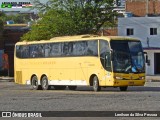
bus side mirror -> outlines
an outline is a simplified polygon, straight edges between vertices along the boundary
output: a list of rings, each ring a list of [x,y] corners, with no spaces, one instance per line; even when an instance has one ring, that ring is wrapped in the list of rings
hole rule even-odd
[[[110,50],[111,54],[111,61],[114,61],[114,53],[112,49]]]
[[[149,63],[149,61],[148,57],[147,52],[144,52],[145,56],[146,54],[145,58],[145,62],[148,63]]]
[[[148,59],[148,55],[146,55],[146,63],[150,62],[149,61]]]

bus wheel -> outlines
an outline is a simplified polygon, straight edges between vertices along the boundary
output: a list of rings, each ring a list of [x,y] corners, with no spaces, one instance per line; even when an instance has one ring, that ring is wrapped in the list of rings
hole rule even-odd
[[[100,88],[99,83],[97,76],[94,76],[93,81],[93,90],[96,92],[101,90],[101,86]]]
[[[42,89],[41,85],[38,85],[38,80],[37,76],[33,76],[31,80],[32,89],[35,90],[41,90]]]
[[[43,90],[47,90],[51,88],[50,87],[48,84],[48,78],[45,76],[43,76],[41,80],[41,85]]]
[[[55,90],[65,90],[66,88],[66,86],[54,86]]]
[[[120,89],[120,91],[127,91],[128,86],[123,86],[125,87],[119,87]]]
[[[68,86],[69,90],[76,90],[77,86]]]

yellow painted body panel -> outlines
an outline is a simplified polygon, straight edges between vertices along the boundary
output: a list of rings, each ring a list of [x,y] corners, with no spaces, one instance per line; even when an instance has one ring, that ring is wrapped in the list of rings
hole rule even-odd
[[[108,77],[106,80],[106,86],[144,86],[145,82],[145,74],[143,73],[137,74],[133,74],[119,73],[112,73],[112,76]],[[116,79],[115,76],[123,78],[123,80],[119,79]],[[141,78],[143,77],[143,79],[139,79]]]
[[[56,80],[60,80],[62,81],[69,80],[85,80],[88,86],[90,85],[90,78],[93,74],[97,76],[99,80],[99,85],[102,86],[143,86],[145,82],[145,80],[138,80],[140,75],[141,76],[145,76],[145,73],[141,74],[132,74],[132,78],[130,74],[115,73],[107,71],[104,69],[100,61],[100,57],[99,56],[95,57],[94,56],[70,57],[65,57],[45,58],[36,58],[24,59],[20,59],[15,56],[14,55],[14,59],[15,65],[14,63],[15,75],[15,82],[19,84],[26,84],[27,81],[30,80],[33,75],[37,75],[39,82],[43,75],[45,75],[49,78],[47,79],[52,81]],[[121,40],[126,38],[124,37],[89,37],[85,37],[83,38],[79,36],[75,37],[64,37],[56,38],[46,41],[26,42],[19,42],[15,45],[25,45],[29,44],[46,43],[60,42],[71,41],[94,40],[97,39],[97,40],[102,39],[108,41],[112,40],[110,39],[117,40]],[[120,76],[129,80],[117,80],[113,77],[116,76]]]

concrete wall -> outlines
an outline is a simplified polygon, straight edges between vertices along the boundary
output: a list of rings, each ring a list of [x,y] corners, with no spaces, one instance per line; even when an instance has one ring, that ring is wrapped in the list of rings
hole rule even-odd
[[[148,58],[150,62],[150,65],[147,65],[146,63],[146,71],[147,75],[154,75],[154,51],[148,50],[144,50],[147,52]]]
[[[147,40],[148,38],[149,42],[149,47],[160,47],[160,26],[159,28],[160,24],[160,17],[131,17],[127,18],[118,18],[118,35],[121,36],[127,36],[126,31],[127,28],[133,28],[134,30],[134,35],[129,36],[132,37],[134,37],[139,38],[142,42],[143,47],[148,47]],[[150,28],[157,28],[157,35],[150,35]]]
[[[160,53],[160,50],[145,50],[143,51],[147,52],[148,58],[150,62],[150,65],[146,64],[146,71],[147,75],[155,75],[155,70],[154,65],[155,67],[154,54],[156,53]]]
[[[126,31],[127,28],[133,28],[134,30],[134,34],[132,35],[130,35],[130,37],[134,37],[140,39],[142,43],[143,48],[145,48],[148,50],[144,50],[147,52],[149,60],[150,60],[150,65],[147,65],[146,63],[146,71],[147,75],[154,75],[155,73],[154,53],[160,53],[160,17],[132,17],[128,18],[119,18],[118,21],[118,35],[121,36],[127,36]],[[150,28],[157,28],[157,35],[150,35]],[[147,38],[149,41],[149,46],[147,43]]]

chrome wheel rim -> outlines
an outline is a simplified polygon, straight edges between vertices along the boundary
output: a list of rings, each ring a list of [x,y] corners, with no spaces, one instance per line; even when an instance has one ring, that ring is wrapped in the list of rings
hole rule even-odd
[[[94,90],[97,90],[98,83],[96,79],[95,78],[93,84]]]
[[[47,80],[45,78],[42,83],[43,84],[43,88],[46,88],[47,86]]]

